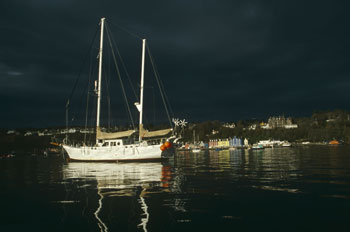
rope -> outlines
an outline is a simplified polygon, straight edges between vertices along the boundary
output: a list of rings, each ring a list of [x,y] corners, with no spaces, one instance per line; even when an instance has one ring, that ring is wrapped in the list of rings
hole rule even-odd
[[[116,69],[121,86],[122,91],[123,95],[127,108],[132,125],[134,129],[136,128],[133,120],[130,108],[123,83],[120,73],[119,66],[118,66],[116,57],[114,52],[113,45],[111,40],[110,31],[107,25],[106,23],[107,35],[107,36],[109,43],[109,44],[111,48],[112,54]]]
[[[70,99],[71,100],[74,93],[79,80],[81,76],[82,70],[86,62],[88,56],[91,51],[97,34],[98,30],[98,25],[95,31],[95,33],[94,35],[87,53],[83,61],[83,63],[81,67],[77,77],[74,84],[71,92],[68,99],[66,104],[66,108],[68,108],[70,103]]]
[[[135,98],[137,102],[139,102],[139,98],[132,83],[130,76],[127,70],[124,62],[119,52],[119,50],[117,46],[115,46],[116,48],[116,50],[118,57],[119,58],[125,73],[129,82],[129,84],[131,88]],[[113,41],[111,41],[115,43],[113,44],[116,44],[114,40],[113,39],[112,37],[112,39]]]
[[[168,110],[166,100],[167,102],[167,96],[166,98],[164,87],[161,82],[160,80],[159,73],[157,71],[156,67],[154,63],[154,61],[149,48],[148,44],[146,45],[148,53],[153,69],[155,76],[160,92],[162,99],[166,112],[169,122],[169,123],[172,128],[171,118]],[[173,114],[170,105],[168,100],[168,104],[172,114]]]
[[[76,88],[81,76],[82,70],[84,66],[88,56],[92,49],[95,39],[97,35],[98,30],[98,26],[97,24],[93,38],[90,44],[90,46],[86,55],[80,68],[78,75],[75,80],[75,82],[71,91],[71,93],[70,93],[65,106],[66,110],[66,128],[68,132],[69,122],[69,118],[68,113],[69,115],[69,109],[70,103]],[[68,133],[66,135],[66,141],[68,144]]]
[[[89,101],[89,91],[87,91],[86,101],[87,101],[86,105],[85,122],[85,132],[87,131],[88,117]],[[92,64],[92,57],[91,55],[90,64],[90,68],[88,82],[88,89],[90,89],[91,78],[92,76],[93,71]],[[86,144],[86,140],[87,134],[86,132],[84,135],[84,144]]]
[[[119,58],[124,70],[127,77],[132,90],[136,100],[137,101],[139,102],[139,98],[132,83],[130,76],[126,68],[125,63],[122,58],[120,54],[119,50],[113,37],[112,36],[112,41],[116,48],[116,50],[118,57]],[[111,25],[120,29],[127,33],[133,37],[139,39],[137,40],[142,40],[142,37],[139,36],[134,33],[133,33],[117,24],[113,25],[115,24],[111,23],[108,20],[108,25]]]
[[[142,40],[142,37],[141,37],[136,34],[131,32],[125,28],[120,26],[121,25],[111,23],[108,21],[110,25],[114,26],[126,32],[130,35],[141,40]]]

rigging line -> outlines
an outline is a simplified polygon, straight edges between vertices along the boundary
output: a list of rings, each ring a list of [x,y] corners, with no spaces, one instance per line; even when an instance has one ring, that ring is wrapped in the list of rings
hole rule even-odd
[[[65,107],[66,109],[66,126],[68,130],[69,124],[69,119],[68,121],[69,116],[69,112],[68,111],[70,104],[72,98],[78,83],[81,76],[82,70],[86,62],[88,56],[91,51],[97,35],[98,30],[98,26],[97,24],[95,31],[95,33],[89,47],[87,54],[86,54],[80,69],[78,75],[75,80],[75,82],[72,89],[68,99],[67,100]],[[68,140],[68,135],[67,133],[66,139]]]
[[[89,78],[82,92],[81,93],[79,105],[83,105],[83,103],[84,93],[89,92],[90,82],[90,75]],[[74,112],[78,114],[76,115],[72,114],[73,117],[79,118],[80,121],[80,112]],[[79,117],[76,116],[79,115]]]
[[[71,99],[75,91],[77,85],[80,78],[83,67],[86,61],[89,54],[90,53],[96,38],[99,27],[99,25],[97,25],[95,32],[95,33],[91,42],[90,46],[86,55],[83,61],[83,63],[81,67],[77,77],[74,84],[71,92],[68,99],[66,104],[66,108],[68,108],[70,103],[70,99]]]
[[[116,59],[114,51],[113,46],[111,39],[111,33],[107,25],[106,23],[106,25],[107,37],[109,41],[109,46],[110,44],[111,51],[115,65],[118,76],[120,83],[126,106],[127,111],[129,114],[129,118],[131,122],[134,129],[135,129],[135,127],[131,112],[130,108],[126,94],[124,86],[120,73],[119,67],[117,63],[117,59]]]
[[[87,131],[88,116],[89,102],[89,95],[91,80],[93,72],[92,59],[92,55],[91,53],[90,66],[88,81],[88,89],[86,99],[87,103],[86,104],[85,123],[85,132],[88,132]],[[86,141],[87,133],[86,133],[84,135],[84,142],[86,145]]]
[[[146,124],[147,121],[147,123],[151,123],[152,125],[152,116],[146,108],[144,108],[143,111],[144,112],[143,116],[143,120]],[[154,94],[154,90],[153,92],[154,87],[152,86],[144,86],[144,90],[148,89],[152,89],[152,94]],[[153,110],[152,110],[155,115],[155,111],[154,108],[156,107],[153,107]],[[144,100],[144,105],[146,104],[146,100]],[[154,121],[153,124],[154,125],[155,125]]]
[[[137,101],[139,102],[139,99],[131,80],[130,76],[127,70],[125,63],[122,58],[120,53],[116,42],[114,38],[110,32],[111,36],[111,39],[117,53],[118,57],[119,58],[125,73],[129,82],[129,84],[132,90],[136,100]]]
[[[162,90],[164,93],[165,99],[167,102],[167,104],[169,108],[171,116],[174,117],[174,114],[169,100],[167,95],[165,91],[165,88],[161,79],[160,78],[159,72],[156,70],[154,71],[157,73],[157,77],[159,80]]]
[[[157,76],[156,78],[158,78],[163,92],[165,97],[165,99],[167,102],[167,104],[169,108],[171,116],[174,117],[174,114],[169,100],[165,91],[165,88],[161,79],[160,80],[160,76],[158,70],[157,70],[155,62],[153,62],[154,68],[154,72],[155,72]],[[149,57],[150,55],[152,62],[154,59],[148,46]]]
[[[139,99],[136,92],[134,87],[131,81],[130,75],[129,74],[127,70],[124,62],[120,54],[117,45],[116,48],[117,54],[122,64],[124,71],[125,72],[130,85],[133,93],[136,100],[137,101],[139,101]],[[113,36],[112,39],[113,41]]]
[[[154,89],[155,88],[151,87],[152,91],[152,97],[153,111],[153,124],[155,125],[156,120],[156,116],[155,101],[155,96]]]
[[[93,99],[94,101],[92,105],[93,106],[91,110],[90,117],[90,122],[91,128],[95,127],[95,123],[94,123],[96,119],[97,107],[97,97],[94,97]],[[95,140],[95,135],[94,137],[93,134],[90,133],[89,139],[90,141],[88,142],[91,142],[94,138]],[[92,143],[93,145],[96,141],[96,139],[94,143]]]
[[[137,34],[131,32],[125,28],[120,26],[121,25],[116,24],[116,23],[114,24],[110,22],[108,23],[111,24],[111,25],[116,27],[122,30],[132,36],[141,40],[142,40],[142,37],[137,35]]]
[[[150,59],[155,75],[156,79],[160,92],[162,99],[166,112],[171,128],[172,126],[171,119],[169,113],[166,102],[164,95],[165,91],[163,90],[162,92],[162,89],[158,75],[157,71],[156,70],[155,65],[150,52],[149,47],[147,44],[147,49]]]
[[[125,91],[124,84],[123,86],[123,81],[122,81],[119,69],[113,48],[113,45],[110,36],[110,32],[108,27],[106,23],[107,39],[108,37],[109,44],[111,48],[112,54],[116,69],[121,86],[122,91],[127,108],[132,125],[134,129],[136,129],[132,116],[132,115],[128,101]]]
[[[110,83],[110,75],[112,75],[107,73],[106,71],[107,74],[103,75],[107,78],[104,78],[105,83],[106,87],[107,97],[108,116],[108,129],[110,129],[110,121],[111,115],[110,98],[110,93],[109,89]],[[107,70],[109,71],[110,69],[110,56],[108,56],[108,59],[109,63],[108,61],[109,66]]]
[[[87,124],[89,128],[94,128],[96,127],[95,120],[96,122],[97,106],[97,95],[94,89],[94,91],[88,93],[90,98],[91,104],[90,104],[91,106],[89,111],[88,114]],[[89,136],[89,141],[91,138],[91,136]],[[95,139],[94,142],[95,144]]]

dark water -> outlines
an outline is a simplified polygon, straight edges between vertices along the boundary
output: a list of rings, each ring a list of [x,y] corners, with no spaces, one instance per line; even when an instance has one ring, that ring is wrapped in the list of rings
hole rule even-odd
[[[174,160],[164,163],[65,163],[60,156],[45,157],[41,156],[28,156],[0,159],[0,205],[1,203],[0,231],[214,231],[254,231],[258,230],[271,231],[333,231],[348,230],[350,225],[350,147],[311,146],[307,147],[264,149],[260,151],[237,150],[233,151],[207,152],[196,154],[179,152]]]

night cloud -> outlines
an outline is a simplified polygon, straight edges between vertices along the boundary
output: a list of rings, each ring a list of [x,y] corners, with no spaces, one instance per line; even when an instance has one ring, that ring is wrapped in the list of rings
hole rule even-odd
[[[142,1],[136,0],[121,2],[105,0],[97,1],[71,1],[65,0],[55,1],[33,0],[27,1],[5,0],[0,3],[3,12],[0,16],[0,79],[1,103],[3,111],[0,117],[1,127],[55,126],[64,124],[64,106],[80,71],[101,17],[106,17],[113,32],[125,33],[121,27],[140,37],[147,39],[176,117],[185,117],[190,121],[215,119],[228,121],[281,114],[288,116],[308,115],[315,110],[325,110],[338,108],[349,110],[348,106],[350,79],[350,53],[348,24],[350,17],[347,11],[349,4],[343,1],[212,1],[208,0],[194,1]],[[114,35],[119,44],[126,42],[138,43],[136,48],[126,45],[121,47],[121,52],[126,55],[126,60],[137,59],[129,72],[138,81],[141,42],[133,35],[120,36]]]

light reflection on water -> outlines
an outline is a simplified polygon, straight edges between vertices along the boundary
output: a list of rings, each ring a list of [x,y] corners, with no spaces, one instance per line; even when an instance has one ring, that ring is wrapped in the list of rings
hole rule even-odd
[[[267,189],[275,189],[281,191],[287,191],[294,192],[299,191],[293,188],[291,189],[287,186],[281,186],[282,181],[286,183],[290,181],[297,180],[301,173],[299,168],[299,164],[297,161],[297,154],[291,149],[276,149],[254,150],[251,151],[242,149],[234,150],[212,151],[201,154],[193,154],[184,152],[182,155],[188,158],[182,158],[180,162],[182,167],[186,167],[187,159],[191,159],[191,165],[187,168],[192,169],[189,174],[198,177],[203,176],[204,178],[208,178],[208,173],[214,173],[216,181],[242,182],[239,184],[248,185],[258,188]],[[270,186],[275,184],[278,183],[278,187]]]
[[[143,212],[142,213],[140,223],[137,225],[147,232],[147,225],[149,218],[148,207],[144,196],[148,194],[148,189],[153,189],[155,186],[160,187],[164,187],[167,185],[162,185],[162,181],[166,183],[166,169],[161,163],[95,163],[73,162],[63,166],[63,180],[79,180],[75,187],[79,187],[79,185],[88,186],[84,182],[91,180],[96,181],[96,186],[98,198],[98,206],[94,214],[100,231],[108,231],[108,227],[100,216],[103,209],[104,198],[108,198],[125,196],[132,197],[139,197],[138,201]]]
[[[92,163],[76,162],[72,162],[63,166],[63,180],[72,179],[97,180],[97,188],[100,189],[116,190],[115,194],[119,194],[117,190],[130,189],[140,186],[155,182],[160,184],[162,177],[162,171],[163,165],[160,163]],[[132,192],[128,193],[132,195]]]
[[[7,230],[15,230],[13,225],[21,225],[18,230],[49,226],[57,231],[199,231],[210,231],[220,228],[224,230],[249,230],[279,228],[285,225],[292,225],[286,230],[321,229],[336,225],[350,226],[350,147],[344,146],[334,147],[316,146],[312,147],[278,148],[259,150],[241,150],[207,151],[199,153],[179,152],[174,159],[164,163],[88,163],[80,162],[64,163],[62,159],[53,157],[21,157],[5,160],[0,160],[2,208],[4,213],[2,225]]]

